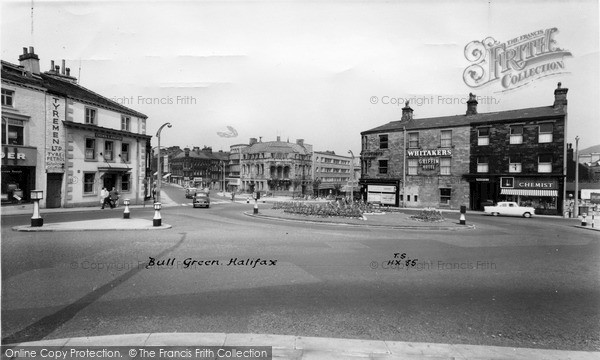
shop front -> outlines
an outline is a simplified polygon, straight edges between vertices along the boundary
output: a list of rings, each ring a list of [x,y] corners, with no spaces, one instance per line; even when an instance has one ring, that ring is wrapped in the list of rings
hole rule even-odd
[[[30,201],[30,196],[31,190],[35,190],[37,152],[37,148],[31,147],[12,145],[6,145],[2,147],[1,159],[2,157],[1,174],[1,201],[2,205],[17,204]]]
[[[500,197],[502,201],[514,201],[523,206],[530,206],[535,208],[536,214],[549,215],[560,215],[559,183],[557,179],[547,178],[507,177],[500,177]]]

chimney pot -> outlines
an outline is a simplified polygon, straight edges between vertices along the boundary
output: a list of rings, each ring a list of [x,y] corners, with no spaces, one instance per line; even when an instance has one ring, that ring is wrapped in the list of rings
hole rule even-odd
[[[55,67],[54,60],[51,60],[51,64],[50,71],[54,71]]]
[[[64,58],[62,61],[62,75],[65,75],[65,72],[66,62]]]
[[[28,54],[27,47],[23,47],[23,55],[24,55]]]
[[[60,66],[58,65],[55,66],[55,71],[57,74],[60,73]]]
[[[281,141],[280,140],[280,136],[277,136],[277,142]]]
[[[70,68],[66,68],[66,75],[69,76],[70,76]]]
[[[34,47],[32,46],[29,47],[29,52],[32,54],[36,53],[34,51]]]

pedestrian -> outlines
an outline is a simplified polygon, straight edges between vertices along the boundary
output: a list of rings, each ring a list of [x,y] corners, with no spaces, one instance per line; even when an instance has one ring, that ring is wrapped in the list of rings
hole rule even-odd
[[[152,190],[152,194],[153,200],[155,203],[156,199],[156,186],[155,184]]]
[[[110,207],[111,204],[110,199],[110,194],[106,187],[103,187],[101,191],[101,209],[105,209],[104,208],[107,203]]]
[[[235,201],[235,194],[233,191],[231,194],[231,200],[232,202]]]
[[[119,194],[115,187],[113,187],[109,194],[111,208],[114,208],[116,205],[119,198]]]

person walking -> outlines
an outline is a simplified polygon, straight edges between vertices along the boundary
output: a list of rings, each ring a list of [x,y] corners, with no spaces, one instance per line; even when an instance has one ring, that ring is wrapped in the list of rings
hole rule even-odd
[[[106,187],[103,187],[100,194],[101,198],[101,209],[105,209],[104,208],[107,203],[110,207],[110,194]]]
[[[115,187],[113,187],[109,195],[111,208],[115,208],[116,205],[119,198],[119,194]]]

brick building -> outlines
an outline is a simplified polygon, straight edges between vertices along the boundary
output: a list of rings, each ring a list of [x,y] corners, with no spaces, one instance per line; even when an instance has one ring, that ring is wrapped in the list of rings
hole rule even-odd
[[[226,187],[225,175],[229,172],[229,153],[221,151],[213,152],[211,147],[204,146],[201,150],[198,146],[192,149],[186,148],[169,159],[171,177],[176,179],[180,185],[187,186],[205,188],[212,190],[221,190]]]
[[[463,204],[473,210],[481,210],[486,203],[510,200],[536,207],[536,213],[560,214],[564,192],[565,158],[566,153],[565,138],[567,101],[566,96],[568,89],[561,88],[559,82],[553,106],[531,108],[481,114],[477,113],[477,101],[474,95],[470,95],[465,115],[458,115],[414,120],[408,102],[403,109],[402,119],[362,132],[361,179],[362,193],[366,200],[395,206],[448,208],[457,209]]]

